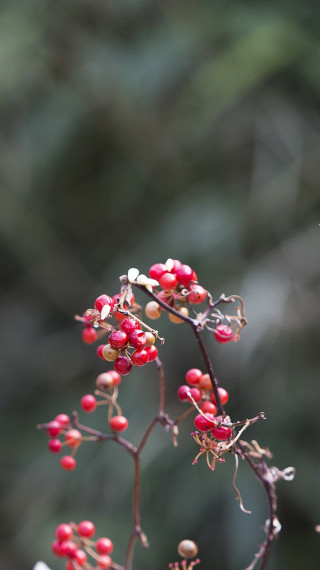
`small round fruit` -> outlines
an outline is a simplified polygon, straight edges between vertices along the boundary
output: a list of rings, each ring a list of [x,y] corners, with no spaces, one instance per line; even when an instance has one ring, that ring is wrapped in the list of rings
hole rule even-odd
[[[214,415],[210,413],[206,413],[205,416],[201,414],[199,414],[195,417],[194,424],[196,428],[197,429],[201,431],[207,431],[215,426],[215,419]]]
[[[226,343],[233,339],[233,332],[232,328],[226,325],[221,324],[216,327],[214,331],[214,336],[217,341],[221,343]]]
[[[95,411],[97,404],[96,398],[91,394],[85,394],[81,399],[81,406],[83,410],[84,411],[88,413]]]
[[[75,552],[77,548],[77,545],[71,540],[66,540],[61,543],[61,556],[68,556],[72,557]]]
[[[60,540],[56,540],[52,543],[51,548],[53,553],[58,557],[63,557],[64,555],[62,548],[61,549],[62,542],[58,541]]]
[[[107,555],[102,555],[104,556],[100,556],[97,561],[98,565],[97,569],[98,568],[100,570],[100,569],[109,570],[109,568],[111,568],[112,563],[112,559]]]
[[[104,344],[97,346],[96,353],[97,355],[100,359],[105,360],[103,354],[103,350],[105,345]]]
[[[62,542],[62,541],[69,540],[73,534],[73,530],[71,526],[69,524],[63,523],[56,528],[55,535],[58,540]]]
[[[106,372],[98,375],[96,379],[96,387],[101,390],[106,390],[110,388],[114,385],[114,381],[112,376],[110,372]]]
[[[202,371],[199,369],[193,368],[188,370],[185,376],[186,382],[190,385],[198,385],[199,382],[203,375]]]
[[[120,356],[115,360],[114,365],[115,370],[119,375],[124,376],[128,374],[129,374],[132,368],[132,363],[130,359],[128,357],[124,356]]]
[[[220,387],[218,387],[218,391],[222,405],[224,405],[228,402],[229,398],[229,394],[228,393],[224,388]],[[215,404],[216,404],[216,400],[214,392],[212,392],[211,397],[211,401]]]
[[[87,555],[84,550],[77,548],[72,557],[72,559],[76,561],[80,566],[82,566],[86,563],[87,559]]]
[[[128,421],[126,417],[122,416],[115,416],[111,418],[110,422],[110,426],[113,431],[121,431],[121,432],[126,430],[128,426]]]
[[[187,559],[192,558],[196,556],[198,552],[198,548],[195,542],[187,539],[181,541],[178,546],[178,553],[183,557]]]
[[[183,402],[191,402],[190,393],[192,397],[197,403],[201,400],[202,396],[201,391],[196,388],[191,388],[191,387],[187,385],[183,385],[181,386],[180,386],[177,392],[178,398]]]
[[[100,537],[97,541],[95,545],[96,550],[98,554],[107,555],[112,553],[114,547],[113,543],[109,538],[105,537]]]
[[[55,421],[59,422],[60,425],[64,427],[70,423],[70,419],[68,415],[63,413],[61,413],[56,416]]]
[[[167,313],[169,314],[169,318],[171,321],[172,322],[176,324],[179,324],[183,322],[183,319],[179,318],[179,317],[172,313]],[[189,315],[189,312],[187,308],[185,307],[179,307],[175,309],[182,315],[186,317]]]
[[[121,382],[121,378],[120,374],[115,371],[116,370],[112,370],[108,372],[111,376],[113,380],[113,384],[114,386],[118,386]]]
[[[157,264],[152,265],[149,270],[149,275],[152,279],[159,280],[159,279],[162,275],[168,271],[167,267],[165,264],[159,263],[155,263]]]
[[[160,305],[156,302],[155,301],[152,301],[148,302],[145,308],[145,313],[147,317],[154,320],[158,319],[161,315],[161,309]]]
[[[224,441],[229,439],[231,436],[232,432],[231,428],[225,426],[221,426],[219,427],[214,427],[211,431],[213,436],[218,440]]]
[[[105,305],[109,305],[111,308],[112,309],[114,305],[114,302],[112,298],[107,295],[103,294],[96,299],[94,305],[96,309],[100,312],[102,311],[102,309]]]
[[[121,330],[114,330],[108,338],[108,342],[111,347],[115,349],[123,349],[128,343],[128,338],[129,338],[127,333]]]
[[[203,374],[200,379],[199,382],[198,387],[202,390],[207,391],[212,390],[212,385],[211,380],[209,374]]]
[[[132,330],[140,329],[140,327],[139,323],[135,320],[129,317],[127,317],[122,321],[121,326],[121,330],[127,334],[128,335],[132,332],[134,331]]]
[[[77,531],[80,536],[89,538],[93,536],[95,532],[95,526],[91,521],[85,520],[79,523],[77,527]]]
[[[207,413],[209,413],[215,416],[217,412],[217,409],[213,402],[206,400],[201,405],[201,411],[206,414]]]
[[[153,345],[151,346],[147,346],[145,350],[147,351],[148,357],[148,362],[154,361],[157,358],[158,354],[158,349]]]
[[[47,432],[49,436],[54,437],[60,434],[62,428],[61,423],[56,420],[52,420],[54,421],[50,421],[47,428]]]
[[[176,275],[179,283],[186,287],[188,286],[191,280],[193,280],[193,270],[190,266],[181,264],[182,265],[177,268]]]
[[[58,453],[61,451],[62,445],[61,441],[59,439],[55,438],[49,440],[48,445],[49,450],[53,453]]]
[[[197,284],[190,284],[189,289],[190,293],[189,293],[187,298],[191,304],[198,304],[202,303],[205,299],[207,295],[207,293],[205,289],[201,286]]]
[[[62,468],[68,471],[75,469],[76,465],[76,459],[75,461],[74,457],[70,456],[66,455],[68,456],[63,456],[60,461],[60,464]]]
[[[120,351],[110,346],[110,344],[107,344],[103,347],[102,352],[103,356],[105,360],[110,361],[114,361],[119,357],[120,353]]]
[[[168,273],[165,273],[158,279],[159,283],[163,290],[169,290],[173,289],[177,286],[178,282],[176,275],[172,273],[166,272]]]
[[[82,337],[83,341],[87,344],[91,344],[95,342],[97,339],[97,333],[94,327],[89,326],[89,327],[84,328],[82,332]]]
[[[146,333],[141,330],[135,329],[129,336],[129,343],[132,347],[137,348],[143,348],[146,346],[147,340]]]
[[[154,345],[156,339],[154,335],[151,332],[147,331],[145,332],[147,340],[146,345],[148,347]]]
[[[146,349],[145,348],[141,348],[134,351],[131,355],[131,359],[132,363],[136,366],[144,366],[148,361],[148,353]]]
[[[82,435],[80,431],[76,429],[69,429],[65,434],[65,440],[68,446],[73,447],[82,442]]]

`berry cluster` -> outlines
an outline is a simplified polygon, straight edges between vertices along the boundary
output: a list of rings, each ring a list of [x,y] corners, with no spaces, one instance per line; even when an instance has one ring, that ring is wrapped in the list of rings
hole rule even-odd
[[[110,538],[102,537],[96,540],[92,538],[95,533],[95,526],[91,521],[85,520],[77,524],[72,522],[68,524],[64,523],[57,526],[55,533],[55,539],[52,545],[52,551],[58,557],[63,557],[67,559],[65,570],[79,570],[86,569],[107,570],[112,568],[112,560],[110,555],[113,550],[113,544]],[[88,559],[88,554],[92,558],[92,563]]]
[[[194,402],[198,403],[202,402],[200,408],[202,413],[208,413],[215,416],[217,412],[216,401],[215,395],[212,389],[212,386],[209,374],[207,373],[204,374],[200,369],[193,368],[188,370],[185,376],[186,383],[188,384],[179,386],[177,393],[179,400],[183,402]],[[223,388],[219,386],[218,391],[220,398],[221,404],[224,405],[228,402],[229,396],[228,392]],[[199,430],[201,428],[196,425]]]

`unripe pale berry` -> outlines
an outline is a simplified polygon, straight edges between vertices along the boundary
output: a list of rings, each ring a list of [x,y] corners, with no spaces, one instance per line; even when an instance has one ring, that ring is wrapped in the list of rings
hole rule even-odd
[[[88,413],[89,413],[93,412],[96,408],[97,404],[96,398],[91,394],[85,394],[81,399],[81,406],[84,411]]]
[[[112,376],[113,381],[113,385],[116,386],[120,384],[121,382],[121,377],[119,373],[114,370],[110,370],[108,373]]]
[[[110,361],[115,361],[118,357],[120,355],[120,351],[110,346],[110,344],[107,344],[103,347],[102,352],[103,356],[105,360]]]
[[[95,532],[95,526],[91,521],[85,520],[79,523],[77,527],[77,531],[80,536],[89,538],[93,536]]]
[[[156,339],[154,335],[151,332],[147,331],[145,332],[147,341],[146,342],[146,346],[149,347],[153,345],[154,345]]]
[[[124,431],[127,429],[128,425],[128,421],[126,417],[122,416],[114,416],[110,421],[110,426],[113,431]]]
[[[113,378],[110,372],[105,372],[97,376],[96,381],[96,387],[101,390],[106,390],[112,387],[114,384]]]
[[[217,341],[221,343],[226,343],[230,341],[233,337],[233,332],[232,328],[226,325],[221,324],[216,327],[214,331],[214,336]]]
[[[179,324],[183,322],[183,319],[181,319],[175,315],[171,313],[168,313],[170,321],[176,324]],[[177,307],[176,309],[180,314],[184,316],[188,316],[189,315],[189,311],[188,310],[186,307]]]
[[[67,431],[65,435],[65,440],[68,446],[73,447],[80,443],[82,440],[82,435],[80,431],[76,429],[71,429]]]
[[[195,542],[190,540],[184,539],[186,540],[181,541],[178,546],[178,553],[183,557],[187,559],[192,558],[196,556],[198,552],[198,548]]]
[[[145,313],[147,317],[154,320],[158,319],[161,315],[161,309],[160,305],[156,302],[155,301],[152,301],[148,302],[145,308]]]
[[[107,555],[102,555],[104,556],[100,556],[97,561],[98,563],[98,567],[96,567],[100,570],[100,569],[109,570],[109,568],[111,568],[112,563],[112,559]]]

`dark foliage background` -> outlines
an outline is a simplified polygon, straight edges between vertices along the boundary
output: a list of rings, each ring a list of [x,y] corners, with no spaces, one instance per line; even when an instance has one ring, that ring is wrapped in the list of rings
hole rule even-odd
[[[36,424],[78,407],[81,395],[93,390],[95,375],[104,369],[91,347],[83,346],[73,315],[86,309],[100,292],[117,293],[119,276],[133,265],[145,272],[151,264],[174,256],[195,267],[201,282],[215,294],[239,293],[246,299],[249,324],[238,345],[218,346],[207,337],[217,374],[232,395],[228,410],[234,418],[251,417],[263,409],[268,417],[247,434],[274,450],[274,463],[281,468],[295,464],[298,473],[294,482],[278,484],[279,512],[283,528],[269,567],[275,570],[317,570],[320,540],[313,527],[320,522],[319,485],[319,364],[320,271],[319,262],[320,218],[319,3],[281,0],[262,3],[248,1],[142,0],[3,1],[1,5],[0,102],[2,112],[0,242],[2,264],[1,301],[2,450],[1,569],[30,570],[36,560],[43,559],[54,569],[64,566],[49,553],[53,532],[59,521],[94,519],[100,534],[107,534],[116,542],[114,559],[122,563],[130,525],[132,471],[129,457],[113,444],[81,448],[76,472],[63,473],[56,458],[46,451],[46,435],[35,430]],[[191,467],[195,451],[190,424],[182,428],[179,448],[174,450],[167,434],[158,429],[147,447],[143,462],[142,521],[153,548],[146,552],[136,548],[135,569],[162,570],[176,557],[176,543],[187,537],[198,540],[203,570],[217,567],[229,570],[245,569],[263,539],[262,525],[268,513],[262,491],[242,464],[238,482],[246,506],[254,511],[250,517],[239,511],[231,485],[233,466],[231,458],[211,474],[203,462]],[[202,365],[190,332],[163,319],[158,326],[167,340],[161,352],[168,379],[168,408],[173,415],[182,412],[174,394],[188,367]],[[157,406],[157,380],[151,365],[123,380],[120,400],[131,424],[128,434],[137,442]],[[91,421],[103,429],[107,425],[102,410]]]

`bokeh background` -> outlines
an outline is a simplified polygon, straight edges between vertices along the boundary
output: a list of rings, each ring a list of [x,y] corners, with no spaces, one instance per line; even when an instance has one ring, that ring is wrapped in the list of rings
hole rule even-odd
[[[194,266],[202,284],[216,295],[238,293],[246,299],[248,323],[239,343],[220,347],[206,334],[216,373],[231,395],[228,411],[236,419],[251,417],[262,409],[268,418],[246,434],[274,450],[273,463],[281,468],[294,464],[297,470],[295,482],[278,484],[279,514],[283,527],[269,566],[274,570],[319,569],[320,538],[313,529],[320,521],[319,481],[320,471],[319,446],[320,190],[319,3],[275,0],[264,3],[248,1],[152,0],[5,1],[1,2],[0,103],[2,110],[0,216],[1,280],[1,486],[1,570],[28,570],[41,558],[54,570],[65,566],[49,552],[55,526],[61,521],[93,519],[100,535],[109,535],[115,543],[114,559],[122,564],[131,522],[132,467],[129,456],[113,444],[81,446],[76,472],[62,472],[58,459],[46,450],[47,438],[35,425],[78,407],[82,395],[93,390],[95,376],[107,367],[95,357],[95,348],[81,343],[81,326],[74,323],[73,314],[83,312],[99,294],[118,292],[118,276],[134,265],[145,273],[151,264],[172,257]],[[169,435],[157,428],[143,455],[142,523],[153,547],[147,552],[136,546],[135,570],[162,570],[177,557],[176,546],[183,537],[198,541],[203,569],[240,570],[248,566],[264,537],[262,527],[268,512],[262,490],[242,464],[238,480],[245,506],[254,510],[251,516],[241,513],[231,486],[233,471],[232,457],[212,474],[202,461],[192,468],[196,447],[190,436],[191,421],[181,428],[179,449],[173,449]],[[167,339],[159,354],[166,365],[168,410],[174,417],[184,409],[174,396],[188,367],[203,366],[190,331],[171,323],[163,315],[158,328]],[[157,377],[151,365],[122,380],[120,401],[130,421],[128,435],[137,443],[157,407]],[[86,422],[107,430],[104,413],[99,410]]]

